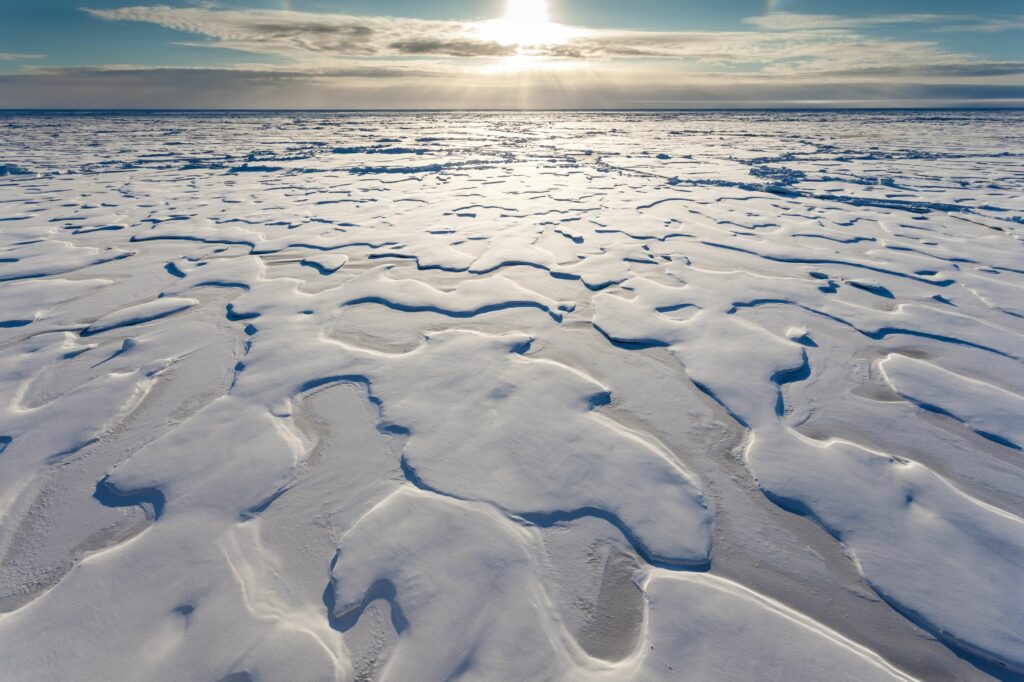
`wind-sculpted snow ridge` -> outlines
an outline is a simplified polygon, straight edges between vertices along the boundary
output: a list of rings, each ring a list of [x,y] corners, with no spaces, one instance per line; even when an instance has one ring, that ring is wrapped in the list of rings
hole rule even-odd
[[[148,680],[464,680],[1024,679],[1024,458],[1024,115],[1015,112],[769,113],[696,114],[0,114],[0,298],[0,652],[5,679]]]

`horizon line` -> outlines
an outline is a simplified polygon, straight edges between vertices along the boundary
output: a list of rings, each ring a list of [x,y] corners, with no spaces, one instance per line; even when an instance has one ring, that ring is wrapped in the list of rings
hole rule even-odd
[[[659,107],[630,108],[626,107],[592,108],[419,108],[406,107],[386,108],[243,108],[221,107],[204,108],[130,107],[0,107],[0,113],[97,113],[108,112],[131,113],[676,113],[699,112],[843,112],[891,111],[896,112],[935,111],[1024,111],[1024,103],[1001,105],[994,104],[929,106],[886,106],[882,105],[860,106],[773,106]]]

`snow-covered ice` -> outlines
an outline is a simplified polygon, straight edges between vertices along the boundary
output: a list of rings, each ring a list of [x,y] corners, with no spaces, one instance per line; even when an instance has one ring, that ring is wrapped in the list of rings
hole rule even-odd
[[[1024,113],[979,111],[802,113],[2,114],[0,167],[20,169],[0,177],[0,655],[5,680],[469,680],[1024,679]]]

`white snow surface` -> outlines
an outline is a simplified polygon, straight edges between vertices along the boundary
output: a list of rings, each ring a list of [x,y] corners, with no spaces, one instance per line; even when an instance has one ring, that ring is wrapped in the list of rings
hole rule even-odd
[[[0,158],[29,172],[0,178],[0,666],[9,680],[750,680],[1024,680],[1024,113],[983,111],[819,113],[0,114]]]

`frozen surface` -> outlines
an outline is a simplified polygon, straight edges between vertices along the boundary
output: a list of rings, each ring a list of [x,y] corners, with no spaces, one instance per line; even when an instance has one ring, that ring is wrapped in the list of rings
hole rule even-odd
[[[465,680],[1024,679],[1024,115],[1014,112],[600,114],[2,115],[0,162],[26,171],[0,177],[0,653],[6,680]]]

